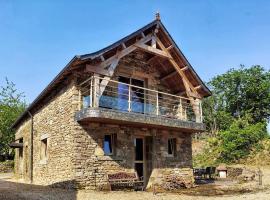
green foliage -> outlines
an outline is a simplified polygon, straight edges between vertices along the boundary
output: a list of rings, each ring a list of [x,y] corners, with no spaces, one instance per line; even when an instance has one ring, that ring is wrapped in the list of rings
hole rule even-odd
[[[219,160],[218,160],[220,153],[220,149],[216,147],[218,147],[221,141],[216,138],[217,137],[212,137],[207,139],[207,143],[205,148],[204,148],[203,152],[193,157],[193,167],[201,167],[216,166],[219,164]]]
[[[266,125],[265,123],[259,122],[255,124],[251,124],[245,119],[236,119],[229,128],[228,130],[223,131],[219,132],[218,138],[221,142],[220,141],[219,152],[220,152],[219,159],[222,162],[235,162],[242,158],[244,158],[248,156],[252,148],[256,147],[259,141],[267,137]]]
[[[14,131],[10,129],[11,126],[19,115],[23,112],[26,106],[25,102],[23,100],[24,97],[22,93],[19,93],[15,87],[14,83],[7,80],[6,78],[6,85],[1,87],[0,90],[0,155],[9,156],[10,154],[10,149],[8,145],[13,139],[14,141]]]
[[[241,159],[245,158],[250,154],[251,150],[259,150],[263,147],[259,143],[267,137],[266,125],[270,118],[270,71],[266,71],[260,66],[253,66],[249,68],[242,66],[238,69],[232,69],[225,73],[214,77],[208,84],[212,91],[212,96],[203,100],[203,107],[204,123],[206,124],[208,135],[214,138],[208,140],[208,144],[203,153],[195,157],[194,164],[203,166],[208,165],[215,165],[222,162],[228,163],[237,162]]]
[[[270,118],[270,72],[265,70],[259,66],[254,66],[250,68],[246,68],[242,66],[239,70],[233,69],[222,75],[216,77],[209,83],[214,90],[215,95],[217,99],[216,106],[220,109],[225,111],[229,113],[235,117],[242,117],[246,115],[246,113],[250,113],[252,118],[256,122],[260,122]]]
[[[201,154],[195,156],[193,160],[193,164],[198,167],[215,166],[221,163],[237,163],[242,159],[247,157],[250,153],[250,152],[255,150],[259,151],[262,147],[261,148],[260,142],[268,137],[266,130],[266,126],[264,122],[259,122],[254,124],[250,124],[249,120],[245,118],[241,118],[239,119],[235,119],[227,130],[220,131],[216,137],[211,137],[207,139],[207,145]]]

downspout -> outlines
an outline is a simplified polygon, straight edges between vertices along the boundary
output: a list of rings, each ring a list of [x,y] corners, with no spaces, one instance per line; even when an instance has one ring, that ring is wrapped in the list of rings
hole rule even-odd
[[[33,123],[34,125],[33,119],[33,115],[29,112],[31,111],[27,111],[31,119],[31,123],[30,134],[30,164],[29,162],[30,166],[30,182],[33,183]]]

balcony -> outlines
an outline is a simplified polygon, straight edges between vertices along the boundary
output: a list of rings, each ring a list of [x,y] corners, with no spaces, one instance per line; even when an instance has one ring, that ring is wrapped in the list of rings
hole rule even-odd
[[[136,80],[135,79],[134,84],[111,80],[107,77],[102,78],[100,77],[93,76],[80,84],[79,105],[79,110],[76,114],[76,121],[82,121],[87,120],[107,122],[116,122],[121,124],[144,125],[156,127],[169,127],[179,129],[179,128],[189,130],[199,131],[204,130],[204,126],[202,122],[202,110],[200,101],[194,100],[191,105],[191,101],[187,98],[143,87],[143,84]]]

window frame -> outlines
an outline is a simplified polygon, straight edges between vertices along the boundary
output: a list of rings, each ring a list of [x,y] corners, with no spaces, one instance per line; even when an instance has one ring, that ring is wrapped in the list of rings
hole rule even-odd
[[[43,134],[40,138],[40,160],[42,164],[46,164],[46,163],[48,159],[49,139],[49,135],[47,134]]]
[[[176,157],[176,146],[177,146],[176,142],[176,138],[174,137],[170,137],[169,139],[168,137],[167,144],[167,155],[170,157]],[[169,153],[169,149],[171,152],[172,153]]]
[[[115,133],[106,133],[105,135],[104,133],[103,142],[103,146],[102,148],[105,156],[114,156],[116,152],[116,148],[117,134]],[[106,136],[110,136],[111,140],[111,148],[108,148],[112,150],[111,151],[110,153],[106,153],[105,150],[105,138]]]

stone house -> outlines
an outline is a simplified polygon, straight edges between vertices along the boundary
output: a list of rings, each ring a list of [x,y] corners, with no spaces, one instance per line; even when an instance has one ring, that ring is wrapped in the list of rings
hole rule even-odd
[[[192,133],[204,131],[205,127],[202,121],[201,99],[211,94],[192,67],[157,16],[155,20],[133,33],[111,45],[94,53],[75,56],[41,93],[13,125],[16,132],[14,149],[16,147],[15,164],[15,176],[19,179],[36,184],[49,185],[58,185],[64,187],[95,189],[103,189],[108,185],[107,174],[113,172],[135,172],[143,179],[145,187],[151,188],[152,184],[161,185],[169,181],[171,176],[180,176],[192,181]]]

